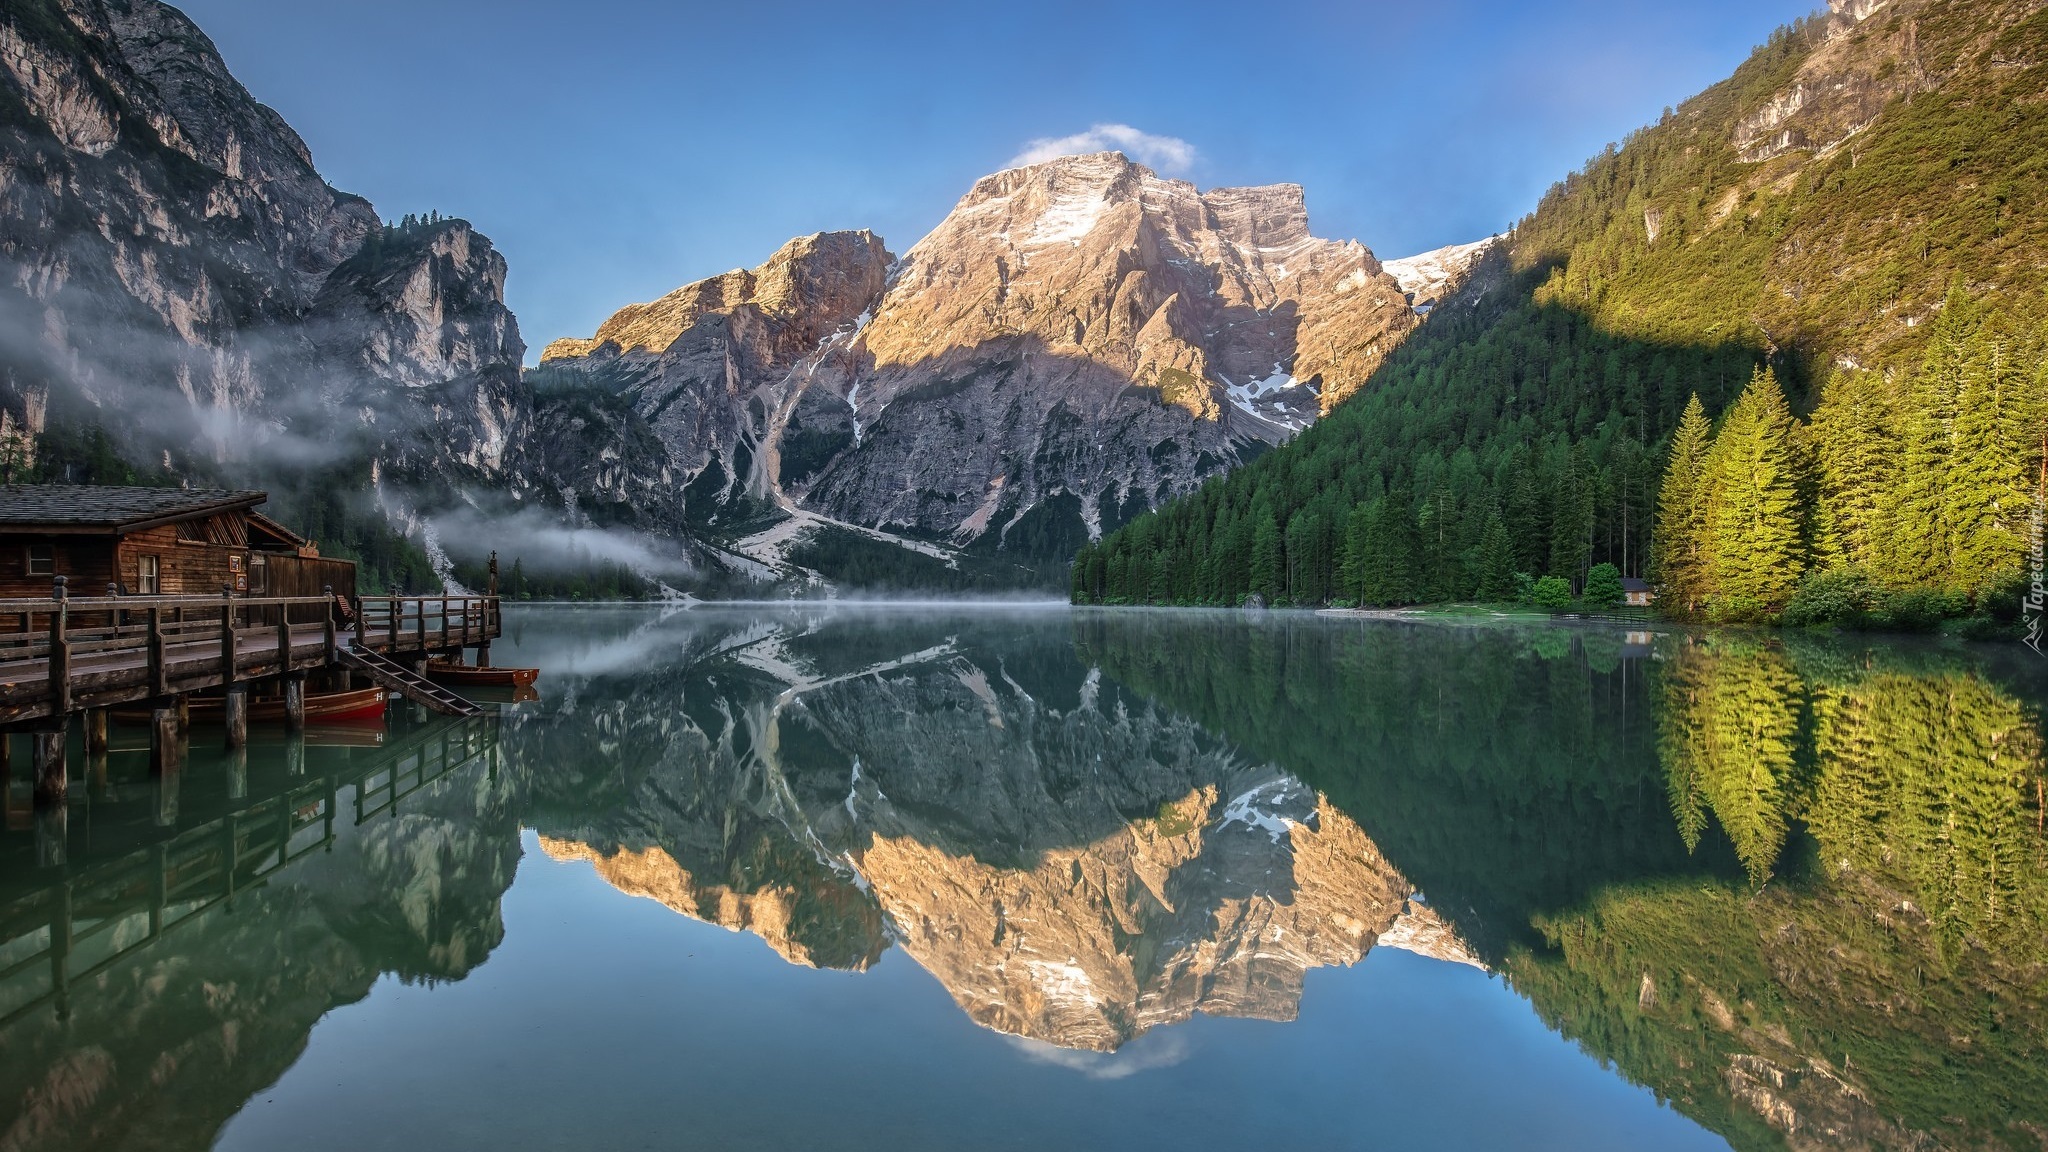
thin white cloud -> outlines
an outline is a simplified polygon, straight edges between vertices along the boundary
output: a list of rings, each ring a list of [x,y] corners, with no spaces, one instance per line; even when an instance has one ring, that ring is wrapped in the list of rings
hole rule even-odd
[[[1162,173],[1175,174],[1187,171],[1196,159],[1196,148],[1186,141],[1172,136],[1155,135],[1125,124],[1096,124],[1084,132],[1064,137],[1032,139],[1006,166],[1012,168],[1037,164],[1061,157],[1113,150],[1120,150],[1133,159]]]

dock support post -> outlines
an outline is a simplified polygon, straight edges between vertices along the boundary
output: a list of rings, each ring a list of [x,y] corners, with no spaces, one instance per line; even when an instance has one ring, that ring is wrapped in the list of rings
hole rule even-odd
[[[62,868],[68,861],[68,807],[60,806],[38,810],[34,815],[37,865],[41,868]]]
[[[228,686],[225,693],[223,713],[226,730],[226,746],[231,749],[238,749],[247,746],[248,696],[247,684],[236,683]]]
[[[109,724],[109,709],[102,707],[86,709],[82,715],[86,757],[86,776],[90,796],[102,798],[108,795],[110,787],[109,773],[110,749]]]
[[[35,805],[38,809],[63,808],[67,799],[66,730],[60,727],[53,730],[34,733],[36,782],[34,793]]]
[[[239,804],[246,801],[249,795],[248,772],[248,752],[246,746],[238,746],[228,752],[225,763],[227,796],[230,801]]]
[[[56,1016],[61,1022],[70,1018],[69,978],[70,956],[74,945],[73,904],[72,883],[68,880],[58,886],[54,894],[50,927],[50,942],[51,984],[54,995]]]
[[[109,709],[101,707],[85,709],[83,721],[85,734],[86,751],[89,756],[104,756],[109,750],[110,745],[109,730]]]
[[[491,644],[486,641],[476,645],[476,666],[480,668],[487,668],[491,666]]]
[[[168,867],[168,853],[165,844],[158,843],[151,846],[149,854],[151,879],[150,907],[148,917],[148,932],[151,939],[158,937],[163,931],[169,884]]]
[[[156,796],[155,824],[160,827],[171,827],[177,824],[179,786],[184,750],[184,733],[178,722],[177,709],[170,707],[159,707],[152,710],[151,769]]]
[[[304,674],[294,673],[284,677],[283,687],[284,693],[284,709],[287,732],[295,733],[304,731],[306,721],[305,708],[305,692],[306,678]]]
[[[306,773],[306,742],[302,736],[288,738],[286,745],[286,766],[288,776],[295,779],[303,777]]]
[[[183,734],[189,734],[191,728],[189,698],[188,694],[181,694],[175,699],[174,710],[179,732]]]

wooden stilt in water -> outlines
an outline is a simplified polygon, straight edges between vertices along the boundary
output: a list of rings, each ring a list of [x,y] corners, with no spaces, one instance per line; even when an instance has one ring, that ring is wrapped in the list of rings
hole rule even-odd
[[[284,709],[287,732],[302,732],[305,727],[305,691],[306,679],[303,674],[295,674],[284,677]]]
[[[231,749],[245,748],[247,741],[248,703],[248,689],[246,684],[238,683],[229,685],[225,693],[223,716],[226,732],[226,746]]]
[[[162,706],[151,709],[151,772],[153,776],[161,776],[178,771],[182,765],[185,734],[180,726],[178,710],[174,707]]]
[[[288,738],[286,745],[286,762],[287,774],[294,778],[304,777],[306,770],[306,741],[301,737]]]
[[[248,775],[248,751],[245,745],[231,748],[228,753],[225,762],[227,794],[230,801],[239,803],[248,799],[249,792]]]
[[[69,987],[69,958],[74,946],[72,881],[66,880],[52,892],[50,928],[50,983],[54,993],[56,1014],[60,1021],[70,1018]]]
[[[68,778],[66,762],[67,733],[62,727],[50,731],[36,732],[34,736],[36,778],[34,795],[36,808],[62,808],[66,803]]]
[[[190,708],[188,695],[180,694],[176,699],[174,710],[179,731],[182,734],[189,734],[190,728]]]
[[[160,707],[152,710],[151,768],[156,794],[155,824],[160,827],[176,826],[178,817],[179,784],[184,755],[184,733],[179,724],[177,709],[170,707]]]
[[[110,747],[109,724],[110,710],[103,708],[86,709],[83,715],[87,777],[90,794],[96,797],[104,797],[109,792],[109,753]]]
[[[56,868],[64,866],[67,861],[68,835],[68,807],[60,805],[39,810],[34,814],[37,866],[44,868]]]

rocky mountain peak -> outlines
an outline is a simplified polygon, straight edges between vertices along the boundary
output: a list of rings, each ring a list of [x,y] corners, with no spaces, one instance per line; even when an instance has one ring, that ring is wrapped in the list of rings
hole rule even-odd
[[[1357,387],[1415,321],[1402,292],[1363,244],[1315,238],[1298,184],[1202,191],[1187,181],[1164,178],[1118,152],[1100,152],[1000,172],[980,180],[937,227],[909,250],[848,356],[815,381],[852,406],[855,432],[836,459],[797,494],[808,507],[854,522],[969,540],[1010,531],[1035,510],[1058,520],[1051,534],[1067,542],[1098,529],[1105,503],[1146,506],[1194,485],[1260,445],[1283,442]],[[1088,437],[1087,428],[1128,440],[1067,445],[1065,436]]]
[[[723,314],[745,305],[795,326],[814,344],[819,323],[836,324],[867,307],[879,293],[891,258],[881,238],[869,230],[815,233],[791,240],[755,269],[739,269],[688,284],[654,301],[626,306],[604,322],[591,339],[566,338],[553,341],[543,351],[543,362],[588,356],[609,343],[618,352],[660,355],[707,315]]]
[[[760,267],[690,284],[656,301],[621,309],[589,339],[555,341],[543,356],[550,370],[603,373],[653,424],[676,470],[693,475],[716,459],[728,475],[717,491],[745,490],[771,503],[855,525],[966,543],[1021,534],[1049,557],[1065,553],[1112,521],[1191,489],[1205,477],[1294,434],[1359,386],[1416,321],[1403,290],[1364,245],[1315,237],[1301,185],[1200,190],[1110,150],[996,172],[975,182],[947,216],[893,265],[872,233],[832,233],[795,240]]]
[[[1214,189],[1204,194],[1191,182],[1163,177],[1117,150],[1059,158],[990,175],[979,180],[943,223],[908,253],[906,267],[914,267],[921,256],[956,250],[963,236],[986,236],[1021,251],[1062,244],[1077,248],[1101,227],[1111,232],[1144,217],[1170,234],[1191,235],[1207,232],[1246,255],[1287,250],[1311,242],[1304,188],[1296,184]]]
[[[1893,100],[1940,86],[1940,69],[1931,69],[1921,43],[1920,21],[1928,6],[1927,0],[1831,0],[1828,15],[1819,28],[1820,42],[1802,62],[1791,80],[1738,122],[1732,141],[1745,162],[1764,163],[1793,153],[1826,156],[1872,126]],[[1999,21],[1987,12],[1980,35],[1987,39],[1996,33]],[[1870,18],[1880,12],[1895,12],[1899,18],[1873,24]]]

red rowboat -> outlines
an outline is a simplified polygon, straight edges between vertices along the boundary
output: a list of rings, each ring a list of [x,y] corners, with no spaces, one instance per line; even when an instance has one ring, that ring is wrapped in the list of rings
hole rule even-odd
[[[443,661],[430,661],[425,672],[429,678],[444,683],[465,685],[523,687],[533,685],[540,671],[536,668],[475,667]]]

